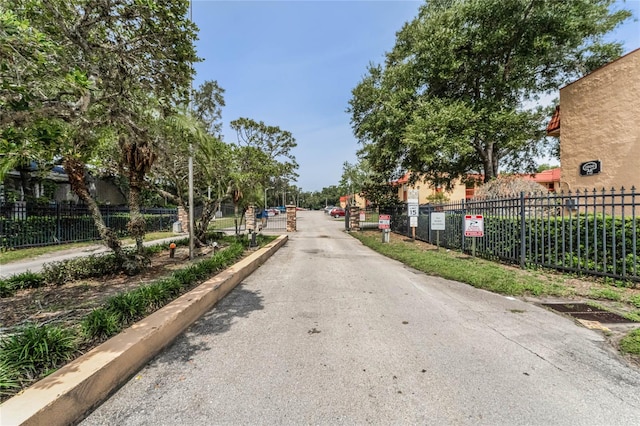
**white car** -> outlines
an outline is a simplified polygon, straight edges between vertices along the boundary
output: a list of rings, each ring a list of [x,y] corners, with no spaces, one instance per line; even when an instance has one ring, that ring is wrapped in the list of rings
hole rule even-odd
[[[325,214],[329,214],[332,209],[336,208],[336,206],[327,206],[323,209]]]

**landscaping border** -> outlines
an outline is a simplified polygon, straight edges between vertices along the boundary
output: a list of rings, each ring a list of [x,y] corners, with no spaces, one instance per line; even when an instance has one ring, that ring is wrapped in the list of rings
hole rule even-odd
[[[175,338],[209,310],[244,279],[252,273],[289,240],[285,234],[275,240],[137,323],[28,388],[23,392],[0,404],[0,424],[5,425],[60,425],[75,424],[125,382],[158,353],[173,342]]]

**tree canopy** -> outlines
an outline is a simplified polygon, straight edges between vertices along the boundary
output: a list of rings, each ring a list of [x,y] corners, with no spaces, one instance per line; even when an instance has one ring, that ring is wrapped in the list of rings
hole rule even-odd
[[[395,45],[382,65],[371,64],[361,82],[353,89],[349,110],[354,133],[362,145],[359,155],[367,160],[374,171],[390,180],[409,170],[414,181],[421,178],[449,188],[454,180],[470,172],[483,173],[486,182],[497,176],[500,168],[534,171],[534,159],[545,147],[544,121],[549,113],[543,108],[526,109],[524,101],[535,101],[540,94],[554,90],[564,83],[581,76],[619,56],[622,50],[619,43],[605,43],[602,37],[631,15],[625,10],[611,12],[609,8],[614,0],[430,0],[421,6],[417,17],[404,25],[397,35]]]

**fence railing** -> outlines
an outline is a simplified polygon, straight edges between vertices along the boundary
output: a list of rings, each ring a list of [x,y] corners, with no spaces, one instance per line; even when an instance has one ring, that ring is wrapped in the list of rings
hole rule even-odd
[[[536,265],[563,271],[567,271],[634,281],[640,281],[638,261],[640,237],[640,212],[639,195],[633,187],[629,192],[623,189],[582,191],[554,194],[522,194],[512,197],[489,199],[473,199],[457,202],[420,207],[416,238],[434,244],[438,241],[443,247],[470,252],[475,238],[475,253],[481,257],[500,260],[518,264],[523,267]],[[391,230],[411,236],[405,205],[399,205],[384,212],[391,214]],[[479,237],[464,237],[465,215],[484,215],[484,237]],[[433,211],[445,212],[445,231],[430,230],[430,216]]]
[[[0,203],[0,249],[8,249],[52,245],[73,242],[89,241],[96,240],[100,238],[92,217],[87,207],[83,205],[55,204],[40,205],[21,202],[14,203]],[[142,208],[141,211],[145,218],[147,232],[162,231],[171,231],[173,222],[177,221],[177,210],[162,208]],[[125,207],[106,206],[100,207],[105,225],[115,231],[120,238],[128,235],[127,226],[129,219],[129,209]]]

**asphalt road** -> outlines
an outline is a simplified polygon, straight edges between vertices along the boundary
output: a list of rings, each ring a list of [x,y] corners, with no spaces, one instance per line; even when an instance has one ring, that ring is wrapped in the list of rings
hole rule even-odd
[[[320,212],[302,212],[298,219],[298,231],[280,251],[81,423],[85,425],[338,424],[523,425],[640,425],[640,372],[625,366],[609,348],[600,333],[580,327],[569,319],[521,301],[481,291],[459,283],[427,276],[376,254],[342,231],[343,221],[331,219]]]

